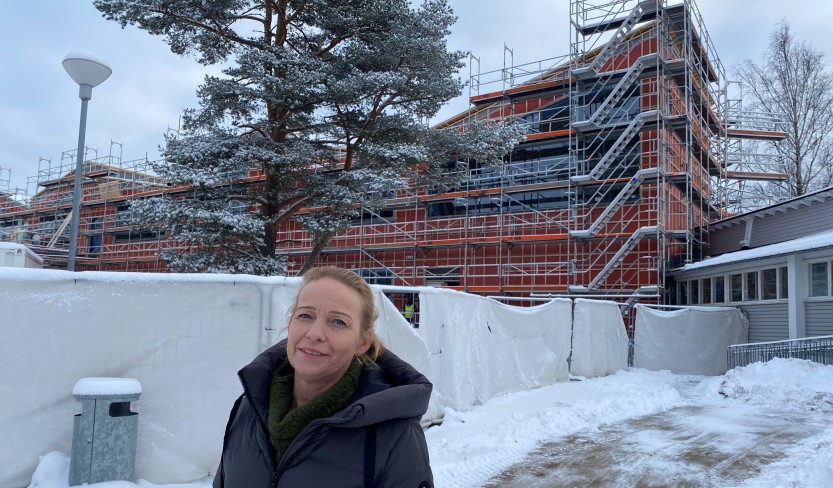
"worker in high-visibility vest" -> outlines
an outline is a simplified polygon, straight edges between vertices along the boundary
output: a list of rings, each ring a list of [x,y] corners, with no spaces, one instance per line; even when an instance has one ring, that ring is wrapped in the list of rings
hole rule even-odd
[[[415,315],[415,306],[412,297],[408,296],[405,304],[403,310],[403,315],[409,322],[413,323]]]

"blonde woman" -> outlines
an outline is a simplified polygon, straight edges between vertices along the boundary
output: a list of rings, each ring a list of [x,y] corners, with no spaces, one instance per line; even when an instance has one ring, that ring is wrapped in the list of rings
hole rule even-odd
[[[352,487],[429,488],[433,483],[425,437],[418,421],[426,411],[432,386],[424,376],[382,346],[374,331],[377,313],[372,292],[366,282],[353,272],[335,267],[313,268],[304,275],[302,286],[290,311],[288,338],[263,352],[238,373],[244,392],[233,407],[226,430],[221,461],[214,482],[214,488],[303,487]]]

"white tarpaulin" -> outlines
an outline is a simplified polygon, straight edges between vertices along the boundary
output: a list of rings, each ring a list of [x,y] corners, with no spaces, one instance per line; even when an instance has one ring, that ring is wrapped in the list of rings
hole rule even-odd
[[[420,333],[426,341],[432,359],[433,383],[442,396],[442,404],[461,411],[505,393],[529,389],[567,379],[568,373],[566,360],[570,349],[571,305],[570,300],[560,299],[534,307],[519,307],[506,305],[491,299],[447,290],[420,293]]]
[[[70,272],[0,268],[0,303],[3,309],[0,330],[0,431],[6,441],[0,442],[0,487],[27,486],[40,455],[54,450],[70,453],[73,418],[80,408],[71,391],[78,380],[90,377],[125,377],[138,379],[144,391],[131,408],[140,414],[135,476],[154,482],[183,482],[201,478],[216,469],[226,420],[233,401],[242,392],[236,372],[284,334],[287,312],[297,290],[299,279],[259,278],[249,276]],[[376,328],[384,343],[427,376],[431,376],[426,345],[380,291],[376,293],[381,315]]]
[[[27,486],[39,456],[51,451],[70,452],[73,416],[81,409],[70,393],[81,378],[124,377],[140,380],[142,397],[131,406],[140,416],[135,476],[153,482],[183,482],[201,478],[216,469],[229,408],[242,389],[235,373],[264,349],[284,337],[288,309],[296,293],[299,279],[220,275],[66,272],[61,271],[4,268],[0,270],[0,304],[3,308],[0,330],[0,431],[9,442],[0,442],[0,455],[4,468],[0,474],[0,486]],[[488,298],[435,288],[419,288],[420,328],[415,331],[383,293],[385,287],[374,287],[380,312],[376,330],[385,345],[433,381],[435,392],[424,421],[442,416],[444,406],[463,411],[502,394],[534,388],[567,379],[572,323],[571,301],[562,298],[534,307],[509,306]],[[588,353],[577,352],[596,372],[619,365],[618,337],[612,341],[610,306],[588,302],[577,307],[579,322],[592,324],[589,333],[579,339]],[[596,333],[597,322],[604,323],[603,333]],[[597,339],[605,343],[586,345]]]
[[[727,346],[748,342],[748,321],[738,309],[731,307],[689,307],[668,311],[637,305],[634,344],[634,366],[654,370],[668,370],[676,374],[721,375],[727,371]]]
[[[598,300],[576,299],[575,304],[573,322],[572,353],[570,365],[570,371],[573,375],[591,377],[608,375],[627,367],[628,351],[628,338],[619,306],[615,302]]]

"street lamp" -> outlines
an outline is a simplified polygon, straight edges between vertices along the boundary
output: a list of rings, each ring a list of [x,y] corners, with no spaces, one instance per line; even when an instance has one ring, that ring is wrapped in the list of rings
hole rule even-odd
[[[79,229],[80,206],[82,189],[82,180],[85,138],[87,111],[87,106],[92,94],[92,88],[102,83],[112,74],[112,70],[107,64],[88,53],[73,52],[65,56],[62,65],[71,78],[79,85],[79,97],[82,102],[73,195],[73,201],[71,214],[70,235],[67,270],[74,271]]]

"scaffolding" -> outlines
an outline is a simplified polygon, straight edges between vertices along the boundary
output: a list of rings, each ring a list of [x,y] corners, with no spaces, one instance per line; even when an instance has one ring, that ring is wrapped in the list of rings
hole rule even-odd
[[[149,191],[161,191],[168,187],[164,180],[151,174],[148,158],[125,162],[121,155],[121,143],[112,142],[108,155],[99,157],[97,149],[85,148],[79,228],[81,243],[77,257],[80,270],[159,271],[164,269],[157,252],[165,238],[156,232],[156,239],[148,242],[148,231],[137,228],[130,219],[129,201]],[[27,179],[26,191],[18,189],[14,199],[17,204],[0,206],[0,226],[14,228],[15,233],[0,234],[0,240],[11,240],[25,244],[45,259],[44,267],[62,269],[66,268],[77,150],[63,152],[58,162],[40,157],[37,173]]]
[[[742,141],[784,138],[778,115],[744,112],[739,99],[731,99],[724,70],[694,1],[636,0],[571,0],[572,41],[568,55],[515,66],[514,51],[505,45],[503,68],[482,74],[478,57],[470,56],[470,108],[437,127],[462,127],[474,120],[525,125],[528,136],[497,171],[470,161],[455,161],[456,168],[466,174],[466,186],[439,195],[421,187],[388,206],[391,216],[372,215],[333,239],[320,260],[357,269],[378,283],[447,286],[478,293],[529,296],[604,296],[622,299],[627,310],[638,301],[659,302],[667,286],[666,271],[704,256],[707,223],[743,209],[742,180],[781,178],[772,172],[750,171]],[[294,241],[299,264],[308,248],[303,231],[295,229],[294,234],[280,236]]]
[[[460,186],[440,191],[417,172],[406,176],[408,189],[389,195],[382,209],[360,208],[353,224],[332,238],[318,261],[354,269],[373,284],[443,286],[475,293],[534,300],[551,296],[606,297],[620,301],[625,311],[638,302],[658,303],[668,287],[666,271],[700,258],[706,251],[705,224],[745,208],[743,180],[781,177],[750,165],[761,160],[745,144],[749,141],[783,139],[779,116],[745,111],[732,89],[693,0],[570,0],[571,41],[567,55],[516,65],[514,50],[505,45],[502,68],[481,73],[479,58],[470,56],[469,109],[436,127],[462,129],[474,121],[523,125],[526,139],[496,168],[468,160],[449,160],[447,171],[461,175]],[[113,154],[113,142],[108,156],[87,158],[83,185],[79,265],[82,269],[163,271],[162,250],[182,250],[165,236],[130,222],[129,201],[134,198],[181,191],[152,174],[148,159],[124,162]],[[0,222],[25,221],[33,243],[58,267],[66,262],[65,226],[71,204],[74,151],[68,151],[57,165],[42,159],[33,183],[39,191],[26,199],[26,208],[0,214]],[[297,221],[289,221],[277,231],[278,252],[289,255],[290,273],[300,268],[313,248],[311,236]],[[244,168],[216,178],[224,184],[259,185],[265,180],[261,170]]]

